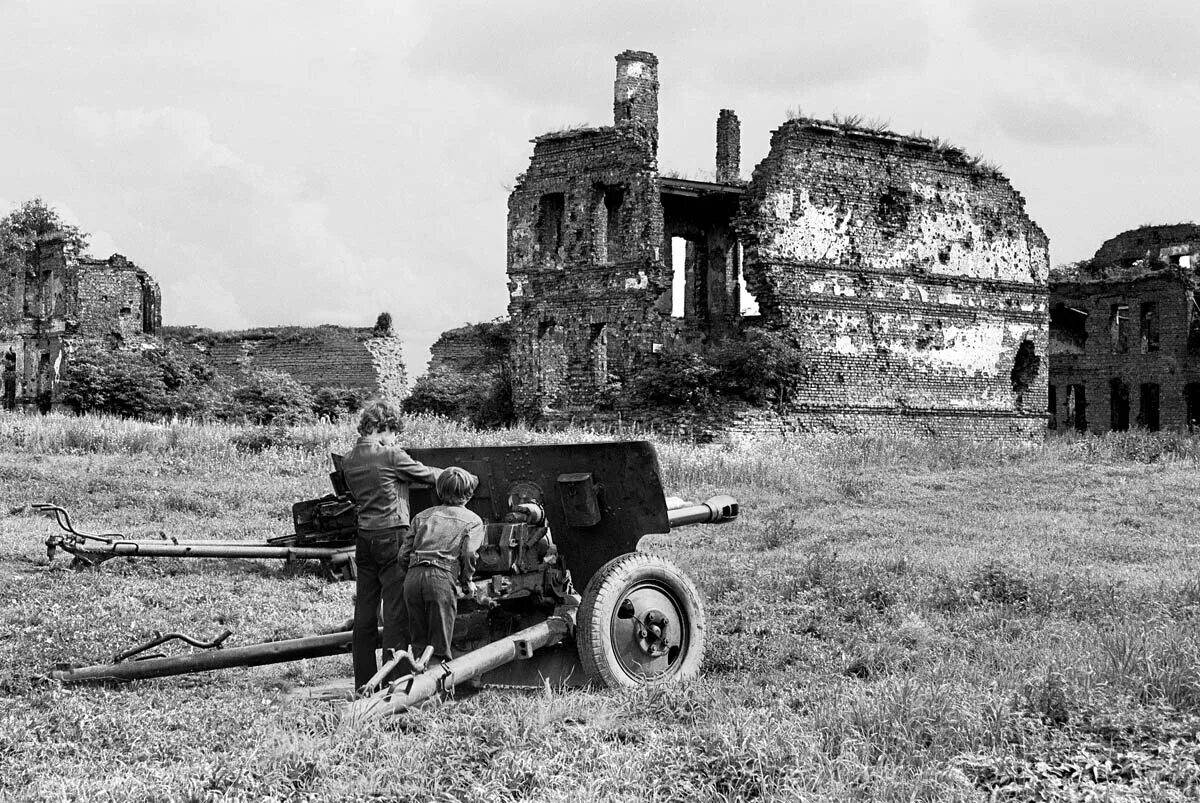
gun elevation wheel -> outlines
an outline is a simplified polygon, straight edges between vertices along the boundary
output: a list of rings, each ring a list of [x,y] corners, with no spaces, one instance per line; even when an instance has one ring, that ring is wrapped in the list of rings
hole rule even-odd
[[[705,617],[699,593],[689,578],[673,564],[657,556],[636,552],[622,555],[603,565],[591,579],[583,594],[578,616],[576,637],[579,656],[588,680],[609,688],[638,686],[692,678],[699,673],[704,647]]]

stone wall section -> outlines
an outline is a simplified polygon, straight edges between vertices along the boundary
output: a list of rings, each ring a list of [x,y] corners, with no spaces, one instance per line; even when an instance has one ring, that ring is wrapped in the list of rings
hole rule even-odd
[[[631,125],[539,136],[529,168],[519,179],[509,201],[508,267],[513,346],[514,405],[519,413],[533,418],[594,409],[611,383],[621,383],[633,374],[637,358],[665,341],[672,324],[661,308],[664,295],[669,299],[671,275],[662,260],[663,222],[654,143],[642,127]]]
[[[235,381],[242,380],[254,370],[281,371],[313,389],[328,388],[352,389],[398,401],[407,395],[407,378],[400,339],[394,336],[378,336],[372,329],[325,326],[305,329],[293,327],[255,330],[244,333],[232,332],[213,333],[206,337],[185,338],[221,374]]]
[[[11,408],[36,405],[44,411],[58,405],[59,383],[74,347],[88,340],[111,346],[136,343],[155,333],[161,325],[161,297],[157,283],[143,270],[116,253],[107,260],[89,258],[69,259],[65,253],[63,234],[53,233],[41,236],[31,251],[22,258],[14,257],[0,278],[5,283],[0,289],[0,354],[4,359],[4,405]]]
[[[1197,291],[1200,286],[1200,225],[1146,226],[1117,235],[1101,245],[1092,259],[1058,272],[1051,280],[1050,335],[1049,424],[1052,429],[1103,432],[1137,427],[1178,431],[1194,430],[1200,420],[1200,308]]]
[[[999,420],[1000,429],[1028,435],[1043,428],[1046,390],[1048,252],[1046,235],[1025,215],[1023,198],[996,171],[974,164],[959,152],[938,150],[931,141],[801,119],[787,122],[774,133],[769,155],[757,167],[744,195],[738,228],[744,244],[744,274],[765,320],[794,332],[812,359],[812,373],[795,398],[797,423],[801,428],[878,431],[896,427],[950,434],[963,429],[959,422]],[[1021,382],[1013,381],[1020,353]]]

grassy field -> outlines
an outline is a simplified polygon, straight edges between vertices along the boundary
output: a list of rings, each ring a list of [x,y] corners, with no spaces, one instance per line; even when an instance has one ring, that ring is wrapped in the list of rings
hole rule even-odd
[[[346,657],[121,685],[62,688],[39,678],[60,662],[99,663],[158,629],[212,636],[226,627],[236,632],[230,645],[320,632],[350,616],[353,587],[275,562],[113,560],[94,572],[75,572],[61,556],[48,563],[42,543],[55,525],[30,511],[28,502],[52,501],[70,509],[83,529],[201,537],[258,538],[290,530],[290,504],[326,492],[327,452],[350,443],[350,427],[324,426],[281,433],[182,424],[152,425],[100,419],[0,417],[0,800],[679,800],[1191,800],[1200,794],[1200,498],[1200,441],[1135,433],[1008,449],[954,442],[811,437],[747,446],[658,444],[668,492],[694,499],[725,491],[741,499],[743,518],[729,525],[692,527],[642,541],[688,571],[706,597],[710,641],[701,680],[688,685],[634,692],[490,691],[366,727],[340,728],[337,707],[288,693],[350,672]],[[415,446],[603,439],[598,433],[470,432],[443,422],[416,420],[407,441]]]

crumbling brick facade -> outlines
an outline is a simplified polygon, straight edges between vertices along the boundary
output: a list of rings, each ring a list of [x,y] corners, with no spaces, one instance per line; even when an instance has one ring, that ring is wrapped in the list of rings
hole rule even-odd
[[[236,332],[214,332],[187,327],[172,327],[168,333],[168,339],[193,349],[204,357],[218,373],[236,382],[245,379],[253,370],[278,371],[315,390],[325,388],[359,391],[365,396],[377,396],[400,402],[407,394],[407,379],[400,339],[393,334],[380,332],[374,329],[325,325],[314,327],[287,327],[265,328]]]
[[[508,271],[513,332],[514,402],[518,414],[537,419],[576,417],[629,406],[623,392],[640,366],[666,343],[703,344],[734,336],[748,323],[794,332],[810,358],[810,377],[782,414],[793,430],[896,431],[1023,439],[1040,435],[1046,419],[1047,238],[1025,213],[1023,199],[999,173],[933,141],[806,119],[790,120],[773,133],[771,150],[746,184],[740,177],[740,124],[731,109],[718,113],[715,183],[660,176],[657,166],[658,62],[650,53],[627,51],[617,56],[613,126],[550,133],[535,139],[533,158],[509,199]],[[751,321],[742,312],[747,291],[757,300],[760,314]]]
[[[1151,430],[1192,430],[1200,419],[1200,309],[1197,305],[1197,270],[1200,266],[1200,226],[1187,225],[1149,226],[1123,233],[1105,242],[1090,260],[1057,272],[1051,280],[1050,343],[1049,426],[1053,429],[1101,432],[1139,427]]]
[[[111,345],[132,344],[157,331],[161,325],[161,299],[159,287],[148,273],[117,253],[106,260],[87,258],[71,259],[66,256],[64,236],[50,233],[39,238],[33,249],[19,260],[14,257],[0,287],[0,351],[3,355],[3,404],[7,409],[36,405],[46,411],[58,403],[58,384],[74,346],[85,340],[102,341]]]
[[[795,332],[812,359],[812,373],[793,401],[796,419],[808,428],[857,431],[899,430],[970,436],[1037,437],[1045,424],[1048,244],[1042,230],[1025,215],[1023,199],[998,172],[930,141],[805,119],[789,120],[774,133],[770,153],[756,169],[742,203],[739,232],[744,240],[745,277],[764,318]]]

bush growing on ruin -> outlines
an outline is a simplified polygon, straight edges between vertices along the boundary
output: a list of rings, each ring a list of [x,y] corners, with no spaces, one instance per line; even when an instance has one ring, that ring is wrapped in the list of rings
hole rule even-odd
[[[808,375],[808,361],[791,336],[782,332],[764,329],[750,329],[741,340],[729,340],[717,347],[708,359],[717,369],[717,383],[723,395],[738,397],[755,404],[784,404]]]
[[[311,421],[313,417],[314,399],[312,392],[288,374],[278,371],[263,369],[251,372],[245,382],[234,387],[232,416],[255,424],[292,424]]]
[[[313,412],[319,420],[335,421],[343,416],[355,413],[361,409],[369,394],[367,390],[350,388],[324,387],[313,392]]]
[[[500,376],[489,382],[482,382],[475,378],[452,371],[432,371],[418,379],[404,405],[405,412],[413,414],[430,414],[467,421],[479,427],[492,427],[510,424],[514,419],[512,402],[511,383],[507,371],[502,371]]]
[[[668,346],[656,355],[631,383],[631,395],[636,403],[649,406],[705,408],[722,399],[740,399],[757,405],[786,403],[809,372],[807,359],[791,338],[782,332],[753,329],[740,338],[728,340],[708,350],[699,351],[680,346]]]
[[[668,345],[650,359],[649,364],[639,371],[631,383],[631,397],[641,405],[672,407],[686,406],[699,409],[709,406],[714,399],[715,391],[714,381],[718,373],[718,368],[709,362],[703,354],[681,346]]]
[[[118,350],[112,352],[97,346],[87,346],[79,349],[71,356],[64,381],[62,397],[63,402],[79,413],[106,413],[127,418],[158,418],[166,409],[167,391],[162,372],[140,352]]]

